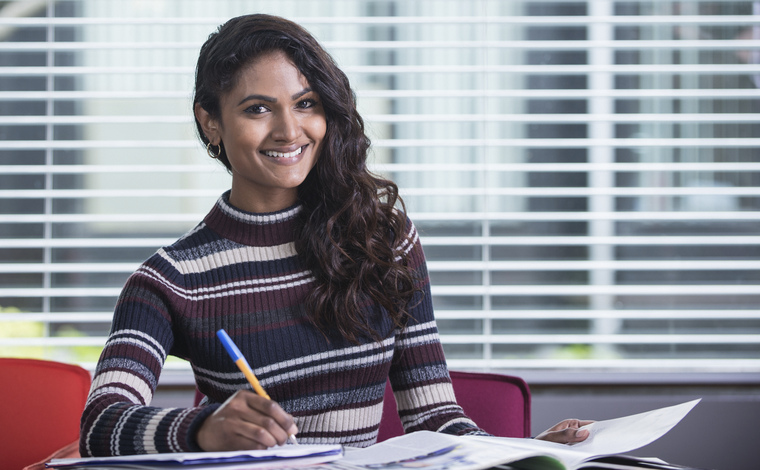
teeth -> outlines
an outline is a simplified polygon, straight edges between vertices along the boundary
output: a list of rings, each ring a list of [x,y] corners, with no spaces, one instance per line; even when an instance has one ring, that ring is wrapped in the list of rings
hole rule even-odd
[[[292,152],[286,153],[277,152],[273,151],[268,151],[264,152],[267,156],[271,157],[282,158],[290,158],[294,157],[298,155],[302,152],[303,147],[298,148]]]

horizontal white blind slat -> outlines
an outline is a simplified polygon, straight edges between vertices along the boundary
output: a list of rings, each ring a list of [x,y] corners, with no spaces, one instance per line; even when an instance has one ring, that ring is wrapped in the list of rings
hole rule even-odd
[[[535,17],[527,16],[445,16],[441,15],[431,16],[346,16],[323,17],[295,16],[289,18],[304,25],[333,24],[387,25],[408,24],[418,25],[423,24],[443,25],[450,24],[499,25],[521,24],[545,26],[570,25],[585,26],[594,24],[627,25],[639,26],[643,23],[649,24],[748,25],[760,23],[760,19],[746,15],[651,15],[587,16],[583,15],[563,16],[540,15]],[[38,18],[0,18],[0,25],[11,26],[48,26],[115,25],[203,25],[214,28],[230,18],[210,16],[208,17],[140,17]]]
[[[734,50],[756,47],[754,40],[685,40],[669,41],[665,40],[649,41],[645,40],[635,41],[562,41],[538,40],[536,41],[362,41],[358,42],[350,41],[341,42],[327,41],[323,43],[324,47],[331,50],[340,49],[362,50],[373,49],[389,50],[402,49],[506,49],[543,50],[547,49],[560,50],[586,50],[590,46],[602,48],[614,48],[619,50],[632,49],[637,51],[650,49],[683,50],[695,49],[702,50]],[[163,49],[170,50],[185,49],[194,51],[200,49],[202,43],[161,42],[115,42],[8,42],[0,43],[0,51],[72,51],[95,50],[152,50]]]
[[[551,236],[525,237],[514,236],[506,237],[461,237],[421,236],[423,246],[527,246],[598,245],[708,245],[760,245],[760,237],[752,236],[702,236],[686,235],[673,237],[665,236],[643,237],[599,237],[587,236],[579,237],[567,236],[555,237]],[[172,244],[174,238],[56,238],[52,239],[2,239],[4,248],[62,248],[85,247],[89,248],[112,247],[157,247]]]
[[[498,285],[478,286],[456,285],[441,285],[433,286],[432,291],[434,295],[443,296],[482,296],[486,295],[499,296],[573,296],[596,295],[616,295],[625,296],[629,295],[648,296],[709,296],[760,295],[760,284],[730,285],[711,285],[707,284],[685,285],[604,285],[600,284],[592,285],[579,284],[575,285],[549,285]]]
[[[686,212],[663,212],[547,212],[543,213],[503,212],[482,213],[478,212],[447,212],[443,213],[425,212],[410,212],[409,216],[414,220],[427,221],[539,221],[545,220],[563,221],[689,221],[710,219],[714,221],[735,220],[757,221],[760,216],[760,211],[728,212],[706,212],[702,211]],[[15,215],[0,214],[0,223],[39,223],[43,222],[60,223],[72,223],[77,222],[86,223],[109,222],[151,222],[160,221],[183,222],[197,221],[205,215],[200,213],[192,214],[125,214],[37,214]]]
[[[606,295],[636,295],[699,296],[703,295],[720,296],[743,295],[758,295],[759,285],[671,285],[667,286],[657,285],[579,285],[516,285],[505,286],[501,285],[479,286],[455,285],[439,285],[432,288],[433,295],[442,296],[481,296],[485,295],[514,296],[547,295],[561,296]],[[50,288],[0,288],[0,297],[22,298],[46,296],[55,297],[116,297],[120,293],[121,287],[107,288],[70,288],[52,287]]]
[[[492,334],[486,337],[480,336],[454,335],[446,336],[446,341],[450,344],[470,344],[476,342],[514,344],[574,344],[579,342],[593,344],[648,344],[652,345],[661,344],[714,344],[737,343],[756,343],[760,341],[760,335],[745,335],[739,334],[725,335],[713,334],[705,335],[689,334],[679,335],[675,334],[663,335],[596,335],[592,334],[584,335],[533,335],[529,334],[511,335],[502,335]]]
[[[621,139],[587,138],[556,138],[537,141],[532,139],[404,139],[375,139],[372,144],[378,148],[443,147],[518,147],[541,148],[585,148],[598,146],[624,148],[692,147],[696,148],[707,147],[753,147],[760,146],[760,138],[742,137],[738,138],[654,138],[650,139],[636,138]],[[190,140],[150,140],[144,141],[122,140],[98,140],[88,141],[80,140],[54,141],[32,140],[20,141],[9,140],[1,142],[6,150],[38,150],[51,149],[55,150],[111,148],[128,149],[161,148],[178,149],[198,147],[198,142]]]
[[[401,195],[428,195],[432,196],[441,195],[475,196],[484,195],[504,195],[542,197],[563,196],[571,197],[600,195],[617,196],[640,196],[653,195],[666,196],[689,195],[760,195],[760,188],[752,187],[690,187],[664,188],[660,187],[618,188],[569,188],[565,187],[543,188],[494,188],[490,187],[454,189],[448,188],[404,188]],[[193,197],[213,197],[218,195],[218,190],[166,190],[156,189],[137,192],[131,189],[115,190],[73,190],[51,189],[49,190],[0,190],[0,199],[9,198],[114,198],[135,197],[150,198],[165,197],[170,198]]]
[[[445,89],[397,90],[357,90],[357,97],[362,98],[377,98],[400,99],[425,98],[505,98],[580,99],[605,97],[610,98],[631,98],[635,99],[652,98],[747,98],[760,96],[760,89],[667,89],[647,88],[632,90],[621,89],[609,90],[575,89],[546,89],[542,90],[494,89],[456,90],[458,89]],[[157,92],[116,90],[112,92],[84,91],[0,91],[0,101],[37,100],[77,100],[100,99],[178,99],[189,100],[191,95],[187,92],[167,91]]]
[[[508,73],[513,74],[580,75],[600,72],[637,75],[644,74],[686,74],[715,73],[714,66],[697,64],[653,65],[644,64],[632,66],[625,65],[605,66],[577,65],[466,65],[450,66],[400,65],[384,66],[380,65],[366,66],[344,66],[343,70],[348,74],[393,75],[442,73],[457,74]],[[78,76],[115,74],[122,75],[190,75],[195,71],[190,67],[146,67],[136,66],[132,67],[114,66],[103,67],[69,66],[27,66],[23,67],[0,67],[0,77],[23,76],[31,77],[52,75],[61,76],[74,75]],[[760,72],[760,65],[749,64],[723,65],[720,72],[727,75],[736,74],[750,74]]]
[[[671,320],[690,320],[694,319],[711,320],[719,316],[728,320],[741,319],[756,319],[760,314],[760,310],[748,310],[605,310],[491,310],[487,311],[477,310],[440,310],[436,312],[436,318],[440,320],[455,320],[463,318],[493,320],[539,320],[552,319],[557,320],[624,319]],[[0,316],[0,323],[27,322],[74,323],[111,322],[113,312],[96,312],[67,312],[65,316],[55,313],[47,313],[27,312],[15,314],[7,312]]]
[[[466,318],[485,319],[519,320],[528,319],[534,320],[549,319],[560,319],[564,320],[573,319],[585,320],[590,319],[646,319],[653,320],[694,319],[713,319],[717,316],[728,319],[756,319],[760,314],[760,310],[755,309],[739,310],[672,310],[537,310],[491,310],[486,312],[470,310],[439,310],[435,316],[440,320],[446,320]]]
[[[760,270],[760,261],[732,260],[710,260],[690,261],[668,260],[670,261],[648,260],[646,261],[522,261],[432,261],[428,263],[428,267],[431,272],[440,271],[459,271],[463,272],[483,270],[502,271],[557,271],[574,270],[583,271],[595,269],[616,270]],[[0,273],[80,273],[84,272],[93,273],[115,272],[120,273],[131,273],[139,266],[135,263],[47,263],[43,264],[31,263],[15,264],[5,263],[0,266]]]
[[[454,114],[450,115],[440,114],[414,114],[404,115],[392,114],[363,116],[366,123],[439,122],[476,122],[487,123],[494,122],[547,123],[589,123],[596,122],[635,123],[643,121],[681,123],[747,122],[752,123],[760,121],[760,114],[753,113],[689,114],[678,113],[669,115],[651,114],[632,114],[628,115],[614,114],[596,115],[578,114],[574,115],[560,114],[527,115],[521,114],[474,114],[470,115]],[[1,125],[55,124],[134,123],[193,123],[193,117],[180,115],[172,116],[142,115],[144,116],[0,116]]]
[[[471,163],[436,163],[435,171],[474,172],[585,172],[685,172],[729,172],[760,171],[760,163],[748,162],[721,162],[637,163],[618,163],[600,164],[578,163],[482,163],[475,162]],[[207,173],[212,170],[225,171],[211,164],[203,165],[152,165],[132,164],[130,165],[9,165],[2,168],[6,174],[79,174],[102,173]],[[431,169],[429,164],[381,163],[369,162],[369,166],[374,171],[399,172],[419,172]]]

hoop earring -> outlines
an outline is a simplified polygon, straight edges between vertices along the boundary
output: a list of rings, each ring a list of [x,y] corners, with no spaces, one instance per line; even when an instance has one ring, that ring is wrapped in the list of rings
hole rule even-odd
[[[220,157],[222,150],[222,146],[220,141],[220,144],[216,146],[218,150],[215,152],[213,151],[211,142],[209,141],[206,146],[206,149],[209,156],[213,159],[217,159]]]

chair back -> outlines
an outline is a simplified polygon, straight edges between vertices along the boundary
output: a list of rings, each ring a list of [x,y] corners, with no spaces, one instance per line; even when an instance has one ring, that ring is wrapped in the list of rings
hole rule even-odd
[[[531,399],[529,387],[523,379],[514,376],[492,373],[449,371],[458,404],[462,407],[466,415],[472,419],[480,428],[494,435],[504,437],[529,437],[531,432]],[[404,430],[397,412],[395,399],[388,381],[384,399],[383,413],[378,436],[378,442],[403,434]]]
[[[78,440],[81,415],[89,392],[91,378],[89,372],[80,366],[45,360],[12,358],[0,358],[0,461],[4,470],[18,470],[47,457],[57,450]]]

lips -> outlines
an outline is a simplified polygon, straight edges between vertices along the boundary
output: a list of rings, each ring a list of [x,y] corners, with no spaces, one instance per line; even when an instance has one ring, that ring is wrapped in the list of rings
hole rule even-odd
[[[269,151],[263,151],[264,155],[274,158],[292,158],[300,155],[306,146],[299,147],[291,152],[280,152],[268,150]]]

